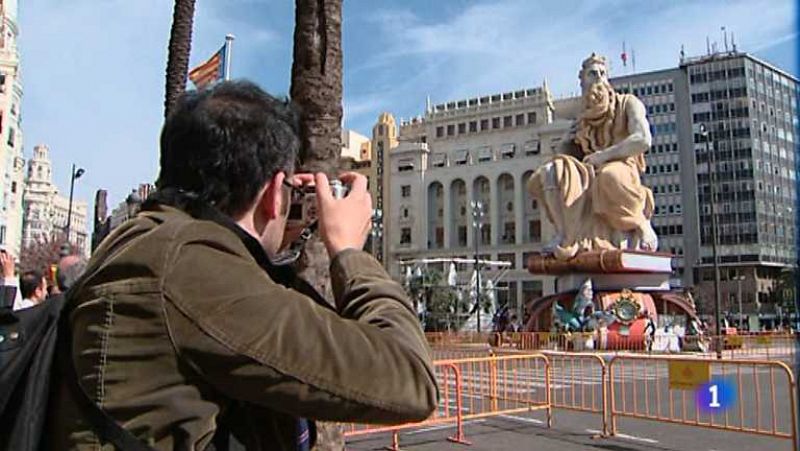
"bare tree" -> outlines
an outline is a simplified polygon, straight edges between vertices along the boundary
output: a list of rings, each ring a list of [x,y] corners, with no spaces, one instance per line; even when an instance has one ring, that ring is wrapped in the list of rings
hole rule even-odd
[[[342,51],[341,46],[342,0],[296,0],[293,62],[290,94],[293,101],[302,108],[301,129],[302,152],[299,156],[301,169],[308,172],[320,171],[334,176],[338,168],[341,148],[342,92]],[[328,269],[329,261],[324,246],[317,238],[308,243],[301,265],[304,269],[300,274],[329,299],[332,299]],[[343,433],[341,427],[332,423],[318,423],[318,450],[344,450]]]
[[[165,117],[169,115],[178,98],[185,90],[188,71],[195,4],[195,0],[175,0],[169,44],[165,92]]]
[[[46,239],[41,239],[30,243],[21,249],[19,258],[20,262],[19,267],[21,273],[27,271],[35,270],[48,273],[52,264],[57,264],[61,257],[62,250],[67,243],[66,236],[62,233],[57,233]]]

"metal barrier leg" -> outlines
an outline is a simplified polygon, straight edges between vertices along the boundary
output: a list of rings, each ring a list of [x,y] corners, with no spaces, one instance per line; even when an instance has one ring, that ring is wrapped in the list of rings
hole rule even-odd
[[[453,371],[455,378],[456,389],[457,427],[456,436],[448,437],[448,441],[465,445],[471,445],[471,442],[467,441],[464,434],[463,423],[463,415],[462,406],[463,394],[461,373],[458,367],[452,364],[451,368]]]
[[[601,400],[603,408],[602,409],[602,432],[601,437],[606,437],[609,435],[608,424],[608,391],[609,381],[607,369],[604,362],[603,362],[601,377]]]
[[[615,406],[616,408],[615,401],[614,374],[614,360],[617,358],[612,358],[608,366],[608,394],[609,398],[608,403],[608,413],[610,416],[609,420],[610,424],[610,430],[608,434],[610,436],[616,436],[616,419],[614,414]],[[606,410],[605,405],[603,410]]]
[[[389,451],[400,451],[399,444],[399,432],[395,429],[392,434],[392,444],[393,445],[389,446],[382,448]]]

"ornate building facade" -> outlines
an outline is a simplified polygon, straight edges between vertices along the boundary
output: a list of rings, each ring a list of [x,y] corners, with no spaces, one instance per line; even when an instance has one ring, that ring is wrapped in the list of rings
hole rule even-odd
[[[43,241],[47,241],[66,233],[69,213],[69,198],[61,195],[52,180],[52,166],[49,154],[49,148],[45,145],[39,145],[34,148],[33,157],[29,160],[27,178],[23,197],[23,201],[25,206],[22,233],[22,246],[25,247]],[[71,215],[70,234],[69,241],[77,245],[84,254],[88,254],[87,225],[87,202],[73,200]]]
[[[17,44],[18,33],[17,20],[18,5],[16,0],[0,0],[0,16],[3,20],[0,24],[0,193],[0,245],[6,246],[18,256],[23,232],[23,207],[24,161],[22,156],[23,138],[21,123],[21,104],[23,93],[20,77],[20,59]]]

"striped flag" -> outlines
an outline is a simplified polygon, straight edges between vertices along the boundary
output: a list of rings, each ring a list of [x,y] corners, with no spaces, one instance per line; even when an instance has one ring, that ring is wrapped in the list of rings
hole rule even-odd
[[[205,88],[220,80],[224,79],[225,75],[225,60],[226,46],[224,46],[205,62],[190,70],[188,77],[194,84],[198,90]]]

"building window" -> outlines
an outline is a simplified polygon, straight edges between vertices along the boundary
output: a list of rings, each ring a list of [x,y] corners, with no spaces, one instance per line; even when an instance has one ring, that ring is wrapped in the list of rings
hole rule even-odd
[[[466,124],[464,123],[459,123],[458,126],[458,133],[461,134],[465,134],[466,132]]]
[[[492,119],[492,128],[495,129],[499,129],[500,127],[500,118],[498,117],[496,117]]]
[[[444,228],[442,227],[436,227],[435,232],[436,247],[439,248],[443,247],[444,243]]]
[[[411,228],[402,228],[401,231],[401,235],[400,244],[407,245],[407,244],[411,244]]]
[[[453,124],[449,124],[448,126],[447,124],[447,136],[453,136],[455,133],[455,127]]]
[[[499,253],[497,259],[500,261],[507,262],[511,264],[508,268],[511,269],[515,269],[516,265],[515,266],[516,257],[514,253]]]
[[[469,131],[470,133],[474,133],[477,132],[477,121],[472,121],[470,122],[469,123]]]
[[[401,210],[402,216],[404,218],[408,218],[409,216],[409,210],[407,207],[403,207]]]
[[[9,127],[9,134],[8,138],[7,143],[9,146],[14,147],[15,137],[15,131],[13,127]]]
[[[489,224],[485,224],[481,229],[481,244],[484,245],[489,245],[491,241],[491,225]]]
[[[17,184],[16,182],[12,182],[11,187],[11,191],[12,193],[16,193],[17,189]]]
[[[528,112],[528,124],[535,124],[537,120],[537,116],[536,112]]]
[[[515,226],[515,222],[505,222],[504,225],[504,232],[501,240],[503,244],[514,244],[516,240]]]
[[[463,247],[467,245],[467,227],[464,225],[460,226],[459,225],[457,231],[458,235],[458,245]]]
[[[513,126],[513,117],[509,115],[510,116],[505,116],[503,119],[503,127],[505,128],[509,128]]]
[[[524,120],[525,119],[524,114],[520,114],[516,115],[516,126],[521,126],[525,125]]]
[[[482,131],[487,130],[489,130],[489,120],[487,119],[482,119],[480,122],[481,125],[480,128]]]
[[[541,241],[541,224],[540,220],[530,220],[528,223],[529,235],[529,239],[533,242],[537,242],[537,243]]]
[[[410,197],[411,193],[410,185],[405,185],[401,186],[401,196],[405,198],[408,197]]]
[[[536,155],[540,153],[541,144],[539,140],[530,140],[525,142],[524,147],[524,151],[526,156]]]
[[[436,137],[439,138],[443,137],[444,135],[444,127],[442,126],[438,126],[436,129]]]

